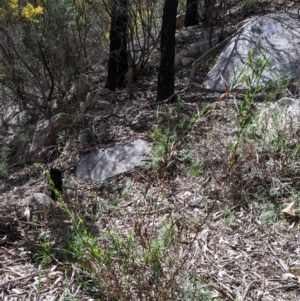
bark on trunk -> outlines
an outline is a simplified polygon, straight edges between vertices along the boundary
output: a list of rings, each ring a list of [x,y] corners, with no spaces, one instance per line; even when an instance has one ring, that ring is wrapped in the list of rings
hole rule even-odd
[[[186,0],[186,13],[184,25],[186,27],[196,25],[198,24],[198,1],[196,0]]]
[[[178,0],[165,0],[163,12],[162,22],[161,37],[161,55],[160,68],[158,78],[157,96],[157,100],[160,101],[166,99],[174,93],[174,75],[175,43],[176,17],[177,12]]]
[[[122,86],[124,82],[124,77],[128,67],[127,41],[126,38],[127,31],[128,13],[128,0],[111,0],[111,18],[110,41],[110,48],[109,59],[108,74],[106,83],[105,87],[113,91],[118,87]]]

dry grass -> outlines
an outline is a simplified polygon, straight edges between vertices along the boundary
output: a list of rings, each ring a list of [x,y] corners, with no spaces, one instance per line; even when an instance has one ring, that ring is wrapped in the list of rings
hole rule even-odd
[[[40,300],[125,300],[298,300],[298,228],[289,224],[280,214],[280,209],[291,200],[297,200],[299,182],[297,142],[290,146],[289,141],[299,141],[299,137],[282,137],[272,144],[265,144],[263,137],[256,135],[255,127],[250,126],[245,133],[239,147],[235,164],[231,166],[232,144],[236,138],[237,115],[232,103],[228,100],[212,105],[197,123],[186,129],[176,127],[184,117],[190,118],[204,105],[199,102],[187,102],[178,108],[174,105],[165,105],[159,108],[160,114],[146,108],[138,113],[162,128],[169,127],[169,133],[177,132],[177,136],[167,150],[166,155],[156,170],[143,169],[109,180],[101,186],[97,184],[83,185],[65,175],[65,181],[71,187],[65,191],[64,200],[74,216],[73,222],[60,205],[44,220],[36,213],[28,224],[22,217],[25,208],[15,202],[13,209],[8,205],[0,210],[7,217],[1,224],[1,243],[2,265],[1,292],[3,300],[13,300],[14,296],[25,299]],[[138,128],[148,127],[143,120],[129,113],[126,121],[111,117],[120,134],[115,137],[121,140],[125,132],[132,131],[132,137],[144,136],[130,129],[131,119]],[[34,186],[34,190],[48,190],[44,179]]]
[[[299,299],[299,234],[297,220],[287,220],[281,213],[282,208],[294,200],[299,208],[299,153],[300,137],[298,132],[278,133],[277,139],[267,142],[264,132],[259,133],[255,119],[244,130],[235,149],[240,121],[231,97],[219,102],[219,95],[199,88],[200,75],[195,80],[195,87],[182,95],[183,104],[164,104],[149,108],[155,97],[155,78],[138,81],[139,87],[133,86],[134,99],[127,102],[124,91],[117,92],[113,111],[120,116],[106,112],[96,112],[95,116],[74,117],[72,127],[58,137],[55,147],[48,151],[47,158],[51,163],[67,169],[64,174],[65,193],[45,218],[42,209],[37,206],[27,206],[21,201],[33,192],[50,192],[48,183],[39,170],[24,163],[21,150],[31,142],[33,129],[26,128],[20,131],[21,140],[6,159],[9,175],[1,184],[0,225],[0,300],[7,300],[181,300],[233,300],[294,301]],[[97,145],[107,148],[115,144],[139,138],[151,139],[153,143],[153,154],[158,164],[153,168],[142,168],[108,180],[104,183],[83,183],[74,178],[72,166],[79,156]],[[181,70],[175,86],[184,88],[188,82],[188,70]],[[212,104],[195,123],[188,123],[206,104]],[[263,104],[255,104],[251,110],[254,117]],[[28,221],[24,214],[29,209],[32,215]]]

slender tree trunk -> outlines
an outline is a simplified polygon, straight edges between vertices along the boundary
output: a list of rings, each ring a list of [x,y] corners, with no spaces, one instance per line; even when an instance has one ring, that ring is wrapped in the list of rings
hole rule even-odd
[[[175,69],[174,71],[175,48],[175,40],[176,20],[177,8],[178,4],[178,0],[165,0],[163,12],[162,22],[161,37],[161,55],[160,68],[158,77],[157,98],[158,101],[166,99],[174,93],[174,77]]]
[[[212,19],[212,14],[214,3],[215,5],[215,0],[204,0],[204,10],[203,19],[204,23],[208,23],[207,24],[212,22],[211,17]]]
[[[110,46],[109,61],[107,81],[105,87],[113,91],[118,87],[122,86],[124,82],[124,77],[128,67],[127,41],[126,38],[127,31],[128,13],[128,0],[110,0],[111,16],[110,41]]]
[[[196,25],[198,24],[198,0],[186,0],[186,13],[184,25],[186,27]]]
[[[212,39],[214,23],[213,16],[215,1],[216,0],[204,0],[204,18],[203,16],[204,23],[208,29],[209,31],[209,43],[210,49],[213,45],[212,44]]]

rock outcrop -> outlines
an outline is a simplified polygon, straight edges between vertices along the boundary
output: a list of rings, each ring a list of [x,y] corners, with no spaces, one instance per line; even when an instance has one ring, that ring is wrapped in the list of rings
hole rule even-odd
[[[299,32],[300,26],[300,22],[298,18],[298,10],[287,12],[278,12],[254,18],[243,26],[239,34],[230,40],[220,55],[215,65],[210,71],[204,81],[204,86],[207,88],[220,91],[225,90],[224,84],[221,79],[221,74],[230,85],[238,81],[238,74],[249,72],[249,68],[244,69],[247,62],[249,52],[254,48],[254,60],[266,58],[268,62],[266,68],[270,72],[265,72],[259,84],[263,84],[269,81],[275,81],[283,76],[291,79],[300,77],[299,59],[300,55],[300,37]],[[247,83],[241,83],[240,88],[247,88]]]

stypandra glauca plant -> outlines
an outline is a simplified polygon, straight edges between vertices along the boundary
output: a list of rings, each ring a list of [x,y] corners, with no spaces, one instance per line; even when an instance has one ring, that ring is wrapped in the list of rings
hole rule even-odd
[[[51,178],[49,171],[44,168],[41,164],[37,163],[34,164],[34,165],[37,169],[41,170],[44,175],[45,176],[47,181],[50,186],[51,190],[54,191],[56,199],[59,201],[62,207],[61,207],[67,214],[71,220],[74,227],[76,224],[78,222],[76,221],[74,213],[70,211],[68,207],[63,198],[62,194],[57,190],[53,181]],[[75,226],[75,231],[77,228]]]
[[[210,104],[207,104],[194,114],[190,117],[186,116],[173,119],[174,117],[174,112],[171,113],[167,112],[160,112],[157,114],[166,116],[168,120],[167,125],[159,126],[154,126],[148,133],[149,138],[153,140],[154,144],[151,153],[152,157],[152,161],[149,167],[156,171],[161,179],[165,173],[167,169],[172,163],[172,155],[178,144],[192,129],[195,124],[200,121],[204,114],[208,111],[211,106]],[[176,108],[178,112],[184,103],[183,99],[179,98],[176,103]]]
[[[154,190],[143,199],[143,192],[136,197],[136,191],[132,191],[125,186],[121,195],[127,194],[131,201],[132,205],[116,207],[112,210],[104,210],[109,204],[109,200],[100,200],[95,192],[93,204],[99,204],[97,222],[91,226],[91,222],[79,217],[70,210],[62,195],[55,191],[56,197],[62,208],[68,215],[71,222],[70,233],[67,238],[68,242],[64,250],[66,265],[76,267],[76,278],[82,288],[93,292],[97,300],[122,300],[126,301],[135,300],[158,300],[162,301],[177,300],[190,300],[190,296],[196,296],[200,300],[210,300],[210,294],[208,286],[201,278],[195,278],[196,268],[191,263],[199,236],[211,212],[208,210],[206,216],[198,219],[192,218],[183,211],[177,212],[177,205],[173,208],[174,215],[165,215],[164,210],[160,205],[158,209],[157,204],[163,205],[164,192],[163,188],[158,191]],[[37,165],[43,172],[52,189],[55,189],[48,171],[44,170],[42,166]],[[199,118],[198,114],[190,120],[186,119],[182,126],[192,126]],[[53,249],[45,248],[47,258],[55,258],[51,253]]]
[[[265,74],[271,70],[267,68],[268,60],[266,57],[265,51],[262,50],[261,57],[256,57],[256,49],[259,45],[257,42],[256,46],[249,51],[247,61],[244,67],[240,72],[238,76],[235,75],[235,79],[229,90],[235,89],[238,85],[243,84],[247,85],[244,96],[242,101],[238,101],[234,96],[233,100],[234,106],[236,111],[238,115],[237,122],[236,138],[231,148],[231,153],[229,159],[230,169],[233,167],[237,160],[239,155],[239,149],[241,142],[248,127],[252,122],[256,114],[254,108],[255,98],[260,91],[261,91],[263,87],[260,82],[264,74]]]

